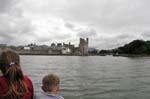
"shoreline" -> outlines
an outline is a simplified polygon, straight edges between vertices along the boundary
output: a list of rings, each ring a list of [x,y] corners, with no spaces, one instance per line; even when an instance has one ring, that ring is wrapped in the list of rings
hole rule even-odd
[[[109,55],[105,54],[107,55],[95,54],[87,54],[83,55],[82,53],[82,55],[74,54],[20,54],[19,52],[19,55],[27,56],[30,55],[37,56],[35,55],[44,56],[107,56],[120,57],[150,57],[150,55],[146,54],[138,54],[140,55],[134,54],[124,54],[112,55],[114,54]]]
[[[116,55],[112,55],[115,57],[120,57],[118,56],[125,57],[150,57],[150,54],[120,54]]]
[[[75,54],[20,54],[19,52],[19,55],[24,55],[25,56],[30,55],[37,56],[35,55],[48,56],[104,56],[102,55],[94,54],[96,55],[90,54],[84,54],[86,55],[82,54],[81,55]]]

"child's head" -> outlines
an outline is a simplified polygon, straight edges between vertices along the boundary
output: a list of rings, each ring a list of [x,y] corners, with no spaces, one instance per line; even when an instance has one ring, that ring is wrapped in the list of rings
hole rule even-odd
[[[43,83],[42,88],[45,93],[46,92],[50,92],[56,94],[59,92],[59,85],[60,81],[58,76],[53,74],[49,74],[45,76],[44,77],[42,81],[42,85]]]

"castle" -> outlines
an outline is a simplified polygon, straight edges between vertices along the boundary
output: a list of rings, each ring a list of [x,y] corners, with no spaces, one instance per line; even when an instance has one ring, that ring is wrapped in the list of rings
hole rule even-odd
[[[19,46],[11,48],[9,49],[12,49],[19,53],[19,54],[23,54],[28,55],[28,54],[33,55],[38,55],[36,54],[41,55],[87,55],[88,53],[88,48],[89,40],[88,38],[84,39],[85,38],[80,38],[79,44],[78,47],[76,47],[72,44],[69,42],[68,44],[62,43],[64,44],[60,43],[56,43],[58,44],[53,43],[49,46],[45,45],[42,45],[30,44],[26,46]],[[6,46],[8,45],[5,45],[5,48],[10,48]]]
[[[82,38],[80,38],[79,49],[80,53],[84,54],[88,54],[88,44],[89,42],[87,37],[86,40]]]

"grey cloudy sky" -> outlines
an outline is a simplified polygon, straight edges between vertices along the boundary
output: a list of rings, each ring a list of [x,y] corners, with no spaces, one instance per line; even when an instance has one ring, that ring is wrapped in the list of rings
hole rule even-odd
[[[25,45],[30,43],[45,44],[49,45],[53,42],[64,42],[68,43],[69,41],[77,46],[78,46],[80,36],[81,37],[89,37],[91,47],[95,47],[100,49],[107,48],[114,48],[129,42],[135,39],[139,39],[150,40],[150,10],[149,12],[150,6],[150,0],[0,0],[0,43],[4,44],[5,43],[11,45]]]

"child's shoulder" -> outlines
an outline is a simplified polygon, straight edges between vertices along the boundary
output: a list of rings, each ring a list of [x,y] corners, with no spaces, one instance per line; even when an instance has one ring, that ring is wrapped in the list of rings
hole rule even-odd
[[[51,94],[43,92],[39,92],[41,93],[37,93],[35,94],[35,98],[33,99],[64,99],[62,96],[58,95]]]
[[[44,92],[39,92],[34,94],[34,99],[48,99],[45,97],[47,96],[42,93]]]

